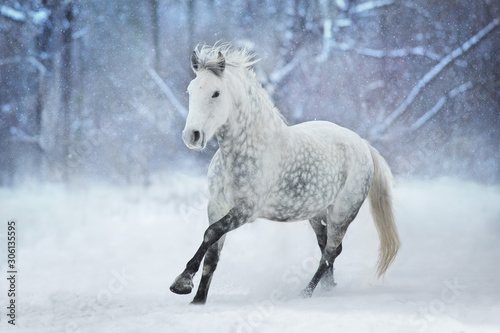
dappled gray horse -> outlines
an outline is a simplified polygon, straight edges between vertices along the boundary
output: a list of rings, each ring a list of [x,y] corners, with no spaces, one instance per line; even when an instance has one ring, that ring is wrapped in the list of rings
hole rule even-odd
[[[196,77],[189,85],[189,113],[183,133],[183,140],[190,149],[202,150],[214,135],[220,146],[212,160],[208,171],[209,193],[208,214],[210,225],[205,232],[202,244],[170,288],[173,293],[189,294],[194,286],[192,280],[204,257],[202,278],[193,303],[202,304],[206,302],[209,286],[218,262],[226,233],[258,218],[288,222],[308,219],[315,233],[322,254],[317,271],[302,293],[304,297],[311,296],[320,279],[327,286],[334,286],[333,269],[334,260],[342,252],[342,240],[349,225],[356,216],[365,198],[369,196],[374,220],[380,237],[380,255],[377,274],[382,275],[394,259],[399,247],[399,239],[393,216],[390,191],[392,175],[387,163],[375,149],[353,132],[330,122],[316,121],[288,126],[257,80],[251,67],[255,62],[250,52],[224,45],[211,47],[205,46],[194,51],[191,61]]]

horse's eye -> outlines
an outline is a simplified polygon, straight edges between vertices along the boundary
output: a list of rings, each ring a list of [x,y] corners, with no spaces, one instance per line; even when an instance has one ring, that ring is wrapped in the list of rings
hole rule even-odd
[[[212,96],[212,98],[216,98],[219,97],[220,93],[219,91],[215,91]]]

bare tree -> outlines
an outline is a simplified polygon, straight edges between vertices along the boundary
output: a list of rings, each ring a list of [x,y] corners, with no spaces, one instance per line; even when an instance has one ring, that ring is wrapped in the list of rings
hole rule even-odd
[[[161,52],[160,41],[160,21],[159,4],[159,0],[149,0],[148,2],[149,6],[151,26],[151,32],[153,41],[154,57],[154,68],[156,72],[160,72],[160,61],[162,56]]]

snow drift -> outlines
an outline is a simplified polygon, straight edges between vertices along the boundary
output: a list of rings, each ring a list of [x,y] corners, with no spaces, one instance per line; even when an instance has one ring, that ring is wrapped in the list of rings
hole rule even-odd
[[[158,179],[152,187],[109,187],[97,185],[81,189],[70,190],[54,185],[0,189],[0,234],[4,245],[7,219],[17,219],[19,238],[18,321],[15,332],[333,332],[498,332],[500,325],[500,266],[498,262],[500,226],[500,188],[446,179],[430,181],[399,181],[394,190],[396,217],[402,243],[401,252],[383,280],[376,280],[375,268],[378,252],[378,238],[366,204],[350,228],[344,240],[344,251],[336,262],[335,277],[338,284],[331,292],[323,292],[319,286],[311,299],[301,299],[298,295],[315,271],[319,255],[315,237],[307,222],[287,224],[259,220],[229,234],[206,306],[188,306],[193,296],[181,296],[170,293],[167,288],[199,246],[207,221],[205,210],[207,199],[204,179],[177,175]],[[6,298],[6,279],[0,279],[0,305],[5,310]],[[2,312],[1,329],[10,328]],[[5,259],[0,260],[2,274],[6,272]],[[6,257],[5,246],[1,246],[1,259]]]

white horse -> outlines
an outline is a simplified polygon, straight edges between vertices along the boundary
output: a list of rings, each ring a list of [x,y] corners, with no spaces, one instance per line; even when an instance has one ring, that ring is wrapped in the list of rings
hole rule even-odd
[[[217,265],[226,233],[258,218],[288,222],[308,219],[315,233],[322,254],[317,272],[302,293],[304,297],[311,296],[319,281],[328,286],[334,286],[333,269],[334,260],[342,252],[342,239],[365,199],[369,195],[374,220],[380,237],[380,255],[377,274],[383,275],[396,256],[400,244],[391,205],[391,172],[386,162],[377,151],[353,132],[330,122],[320,121],[307,122],[289,127],[257,80],[251,67],[255,62],[250,52],[225,45],[220,46],[196,48],[192,55],[191,64],[196,76],[189,85],[189,112],[182,136],[185,143],[190,149],[201,150],[214,135],[218,141],[219,147],[212,160],[208,171],[209,193],[208,214],[210,225],[205,232],[202,244],[170,288],[173,293],[189,294],[193,287],[192,279],[205,256],[201,281],[193,303],[205,304],[210,283]]]

